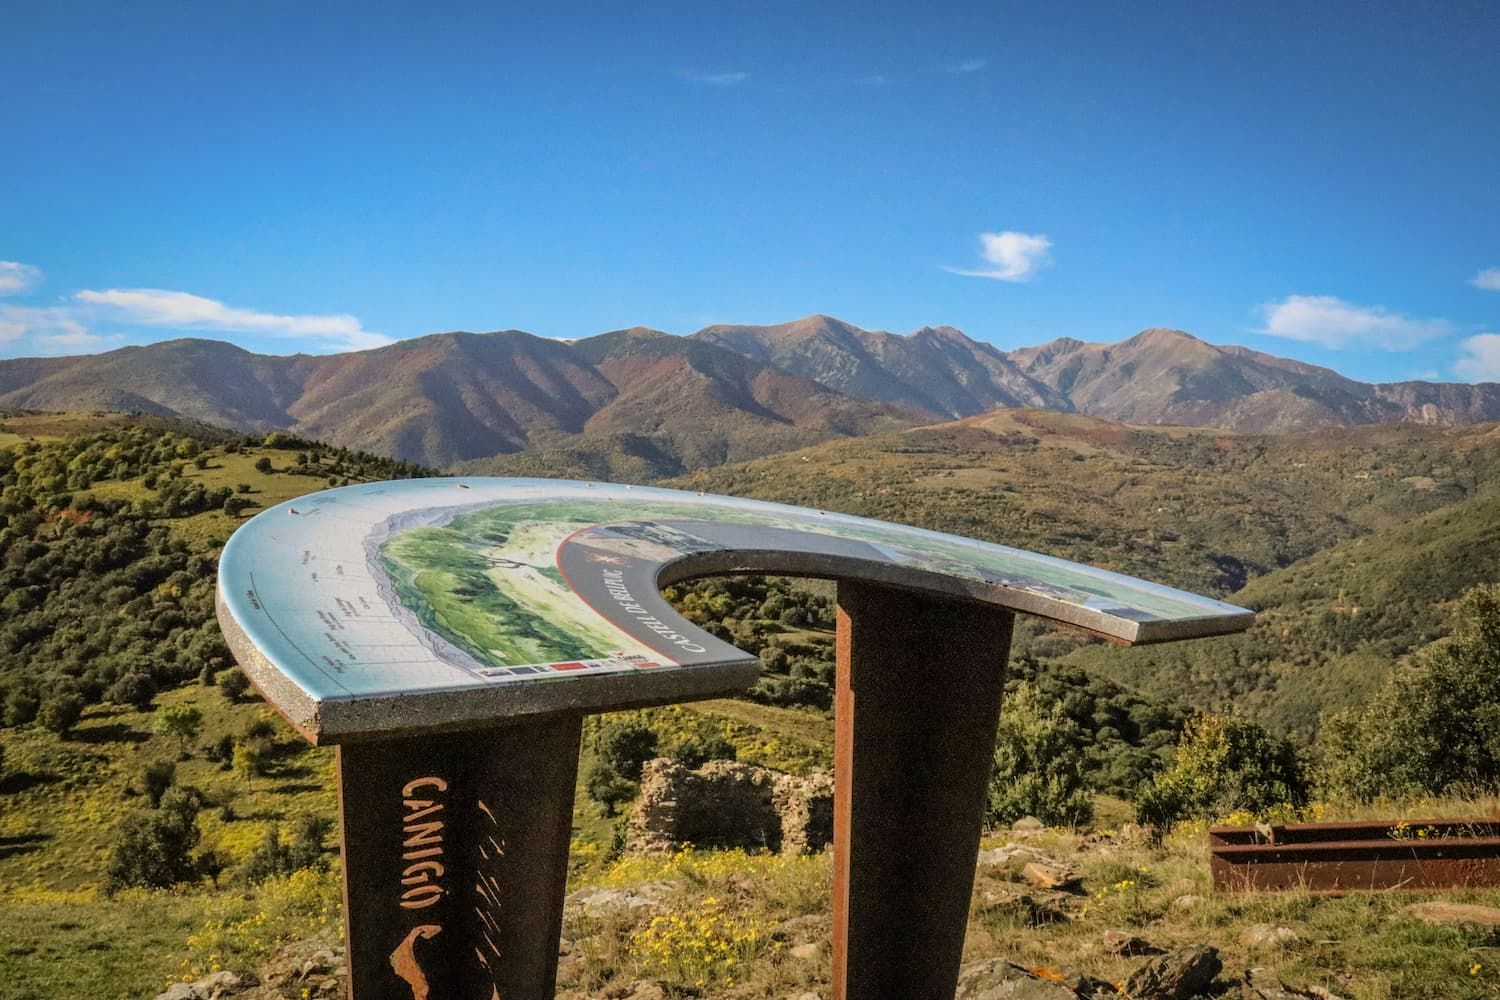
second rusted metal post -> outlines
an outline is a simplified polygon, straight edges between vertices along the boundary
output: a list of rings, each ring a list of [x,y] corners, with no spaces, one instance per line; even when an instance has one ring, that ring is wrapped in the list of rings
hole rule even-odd
[[[995,606],[945,599],[876,585],[840,581],[838,591],[835,779],[833,997],[837,1000],[901,997],[906,1000],[952,1000],[958,977],[1014,615]]]

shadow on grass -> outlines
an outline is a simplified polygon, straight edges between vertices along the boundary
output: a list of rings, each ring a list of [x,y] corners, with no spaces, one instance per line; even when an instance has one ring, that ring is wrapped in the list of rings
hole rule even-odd
[[[302,783],[295,782],[273,786],[271,791],[278,794],[310,793],[322,791],[323,785],[315,783]]]
[[[18,771],[0,777],[0,794],[14,793],[27,790],[34,787],[55,783],[62,780],[60,775],[49,772],[22,772]]]
[[[70,736],[71,741],[92,744],[117,743],[142,743],[149,739],[149,735],[124,723],[116,722],[74,729]]]
[[[32,833],[14,836],[0,837],[0,860],[22,855],[34,853],[40,850],[42,845],[54,839],[53,835]]]

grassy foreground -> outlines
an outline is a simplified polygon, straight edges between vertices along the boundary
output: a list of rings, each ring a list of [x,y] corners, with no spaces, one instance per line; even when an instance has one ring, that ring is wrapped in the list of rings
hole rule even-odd
[[[282,945],[340,923],[337,861],[330,837],[326,871],[307,870],[250,888],[226,873],[222,889],[204,883],[167,892],[128,891],[108,899],[101,889],[114,827],[140,800],[133,792],[148,761],[176,760],[179,782],[198,786],[212,804],[202,812],[203,843],[240,862],[272,825],[306,813],[334,815],[332,753],[307,747],[278,723],[271,773],[249,780],[206,759],[200,749],[153,731],[163,705],[192,705],[205,714],[205,733],[237,732],[270,712],[261,702],[229,703],[215,688],[189,687],[159,696],[155,713],[95,705],[66,741],[33,727],[2,732],[10,774],[0,826],[0,982],[5,1000],[149,999],[167,984],[221,968],[254,969]],[[1305,894],[1218,897],[1210,891],[1204,828],[1187,824],[1159,847],[1106,830],[1089,833],[1048,831],[1023,840],[1004,834],[985,840],[989,861],[978,869],[965,957],[971,961],[1001,956],[1029,968],[1068,966],[1117,983],[1141,960],[1111,956],[1102,945],[1105,930],[1128,930],[1161,947],[1205,942],[1221,949],[1227,978],[1254,967],[1298,986],[1320,986],[1356,1000],[1419,998],[1467,1000],[1500,996],[1500,941],[1472,928],[1428,926],[1403,911],[1424,896],[1396,893],[1328,898]],[[614,825],[581,793],[576,813],[573,875],[560,986],[564,996],[591,997],[645,978],[700,997],[776,997],[825,988],[829,974],[830,862],[826,856],[788,858],[732,852],[685,852],[666,858],[609,857]],[[741,748],[741,757],[799,770],[823,764],[825,720],[811,713],[731,702],[676,708],[686,726],[708,718]],[[1081,889],[1071,894],[1037,892],[1019,879],[1032,850],[1081,874]],[[1500,802],[1411,803],[1365,811],[1388,816],[1486,815]],[[1290,928],[1296,940],[1268,949],[1241,942],[1247,929],[1260,924]],[[1500,890],[1443,894],[1442,898],[1500,907]],[[1097,811],[1101,825],[1125,818],[1121,804],[1105,800]]]

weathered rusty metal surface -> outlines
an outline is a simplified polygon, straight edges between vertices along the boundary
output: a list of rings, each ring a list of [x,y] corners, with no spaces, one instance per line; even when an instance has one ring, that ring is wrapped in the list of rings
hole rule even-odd
[[[1228,892],[1301,890],[1324,893],[1402,889],[1421,890],[1500,885],[1500,824],[1492,820],[1437,820],[1406,823],[1380,822],[1325,823],[1253,827],[1218,826],[1210,829],[1210,866],[1215,889]]]
[[[470,734],[341,746],[338,751],[351,1000],[437,1000],[445,998],[544,1000],[553,996],[579,745],[580,718],[575,715]]]
[[[1014,617],[1008,611],[990,606],[936,599],[865,583],[841,581],[838,588],[835,774],[833,1000],[898,997],[908,1000],[950,1000],[956,989]]]

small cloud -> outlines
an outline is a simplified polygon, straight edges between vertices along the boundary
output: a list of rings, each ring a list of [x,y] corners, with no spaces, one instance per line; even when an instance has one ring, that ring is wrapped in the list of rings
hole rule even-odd
[[[679,73],[683,78],[694,82],[715,86],[732,86],[747,82],[750,78],[750,74],[746,72],[730,72],[708,73],[690,70],[684,70]]]
[[[879,86],[889,83],[889,78],[882,74],[873,74],[854,78],[850,82],[856,85],[863,86]]]
[[[1500,291],[1500,267],[1482,269],[1471,279],[1470,283],[1481,290],[1492,291]]]
[[[10,295],[19,294],[29,290],[41,281],[42,273],[41,268],[14,261],[0,260],[0,295]]]
[[[1008,231],[980,234],[980,255],[991,267],[976,269],[943,268],[955,274],[1012,282],[1023,282],[1032,280],[1040,269],[1051,265],[1050,249],[1054,245],[1045,235]]]
[[[116,321],[151,326],[244,333],[264,336],[317,339],[345,349],[358,350],[382,346],[394,342],[388,336],[364,330],[356,317],[347,314],[313,315],[281,315],[228,306],[215,300],[185,292],[146,288],[136,289],[82,290],[73,297],[78,303],[103,310]]]
[[[1315,343],[1334,349],[1350,346],[1361,346],[1390,351],[1407,350],[1425,341],[1452,333],[1452,323],[1443,319],[1420,319],[1393,312],[1381,306],[1359,306],[1333,296],[1292,295],[1280,301],[1263,304],[1258,309],[1264,319],[1264,326],[1256,332],[1286,339]]]
[[[29,349],[52,344],[83,343],[85,338],[93,336],[68,307],[31,307],[0,305],[0,344],[27,339]]]
[[[945,67],[945,71],[952,74],[966,74],[976,72],[985,68],[988,64],[988,59],[969,59],[950,64]]]
[[[1482,333],[1462,340],[1459,346],[1463,356],[1454,364],[1453,369],[1458,376],[1467,380],[1476,382],[1485,381],[1500,382],[1500,333]]]

